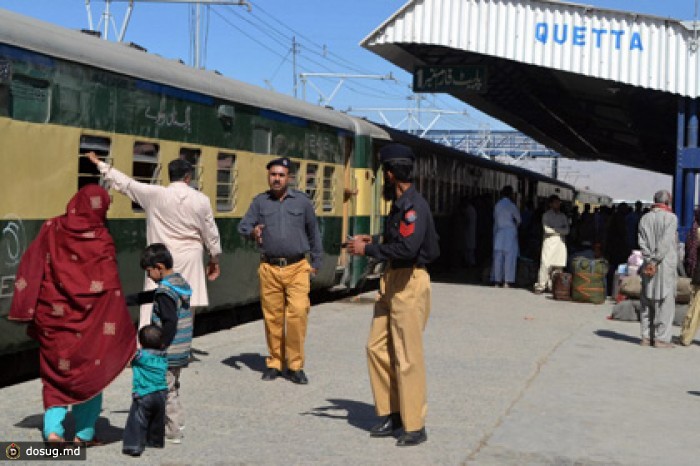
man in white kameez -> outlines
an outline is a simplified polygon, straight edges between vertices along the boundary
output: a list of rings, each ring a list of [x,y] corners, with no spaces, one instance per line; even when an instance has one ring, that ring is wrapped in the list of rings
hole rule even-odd
[[[87,156],[97,167],[100,172],[113,189],[125,195],[144,209],[146,216],[146,235],[148,244],[163,243],[170,251],[174,260],[174,270],[182,275],[190,285],[193,293],[190,304],[192,308],[208,306],[208,298],[203,260],[204,247],[209,253],[207,272],[208,280],[215,280],[220,274],[219,261],[218,257],[221,253],[220,236],[214,218],[209,198],[204,194],[190,187],[193,170],[191,164],[185,160],[180,159],[172,160],[168,166],[170,183],[167,187],[138,182],[115,168],[99,160],[94,152],[88,152]],[[142,305],[139,328],[151,323],[152,305]],[[155,289],[157,284],[146,276],[144,288],[148,290]]]
[[[671,208],[671,194],[663,189],[654,195],[654,205],[650,211],[641,218],[638,231],[638,239],[644,262],[640,268],[642,280],[642,291],[640,295],[641,311],[640,315],[641,329],[641,345],[662,348],[674,347],[671,343],[672,322],[675,312],[675,303],[677,280],[677,219]]]
[[[503,188],[501,192],[502,197],[496,204],[494,208],[494,248],[492,269],[493,273],[492,279],[497,287],[503,283],[503,287],[507,288],[513,285],[515,280],[518,252],[518,227],[521,222],[521,216],[519,210],[512,200],[513,194],[513,188],[508,185]]]
[[[549,209],[544,213],[542,218],[543,230],[543,241],[541,255],[541,260],[537,283],[535,285],[534,289],[536,293],[541,293],[551,288],[551,277],[553,272],[566,266],[567,256],[567,250],[565,242],[565,238],[569,233],[569,221],[565,214],[560,211],[561,201],[557,195],[551,195],[548,200],[549,204]]]

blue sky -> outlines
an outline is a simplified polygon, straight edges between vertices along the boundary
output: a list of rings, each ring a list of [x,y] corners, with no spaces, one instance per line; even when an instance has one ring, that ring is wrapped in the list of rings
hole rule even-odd
[[[414,105],[410,88],[411,76],[359,46],[359,42],[406,2],[401,0],[251,0],[252,12],[241,6],[213,6],[209,8],[207,46],[205,67],[219,71],[229,77],[293,95],[292,36],[298,41],[297,72],[315,73],[324,72],[355,74],[385,75],[391,72],[399,82],[372,80],[348,80],[330,103],[337,109],[358,108],[406,108]],[[191,7],[185,4],[141,2],[137,0],[125,39],[147,48],[149,52],[191,63],[190,16]],[[88,28],[85,0],[0,0],[0,7],[72,29]],[[584,3],[598,7],[632,11],[680,19],[693,19],[696,0],[589,0]],[[437,127],[481,129],[487,126],[493,129],[504,128],[502,124],[448,96],[439,95],[421,103],[424,108],[433,106],[454,111],[466,111],[467,115],[444,117]],[[113,0],[111,10],[117,29],[121,27],[127,2]],[[93,20],[96,27],[105,9],[104,0],[91,0]],[[328,96],[338,80],[310,78]],[[407,116],[405,112],[385,112],[394,125]],[[318,102],[319,94],[308,84],[306,88],[307,101]],[[380,121],[379,115],[375,112],[366,114],[369,118]],[[302,89],[299,85],[298,96],[302,97]]]

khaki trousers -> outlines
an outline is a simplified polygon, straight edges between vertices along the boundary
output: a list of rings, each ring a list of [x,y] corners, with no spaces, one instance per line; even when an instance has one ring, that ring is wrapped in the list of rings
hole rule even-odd
[[[427,392],[422,335],[430,312],[430,276],[424,268],[388,268],[380,280],[379,298],[375,304],[374,314],[367,346],[368,365],[376,412],[380,417],[399,412],[406,431],[415,431],[424,427],[427,410]]]
[[[687,346],[692,343],[700,325],[700,287],[696,286],[692,286],[692,298],[685,318],[683,322],[680,337],[680,341],[682,345]]]
[[[269,356],[266,360],[267,367],[282,370],[285,362],[288,369],[296,371],[304,368],[304,348],[307,326],[307,319],[310,307],[309,295],[310,287],[310,273],[311,267],[307,260],[303,260],[297,263],[283,267],[276,266],[266,263],[261,263],[258,270],[260,285],[261,304],[265,327]]]
[[[166,403],[165,424],[165,433],[167,438],[182,438],[181,428],[184,424],[184,411],[179,396],[181,367],[176,368],[168,368],[166,377],[168,388]]]

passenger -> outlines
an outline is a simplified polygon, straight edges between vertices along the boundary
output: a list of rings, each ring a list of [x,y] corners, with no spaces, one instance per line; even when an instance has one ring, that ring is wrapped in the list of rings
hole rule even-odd
[[[71,405],[76,428],[74,441],[98,444],[95,434],[95,424],[101,411],[103,390],[114,380],[128,363],[135,351],[135,332],[122,291],[117,268],[115,245],[104,223],[111,198],[106,190],[93,183],[83,187],[70,201],[64,215],[47,220],[21,259],[15,282],[15,291],[8,319],[29,323],[28,334],[39,342],[40,374],[43,387],[44,420],[43,435],[46,440],[59,442],[65,439],[63,422]]]
[[[578,230],[577,234],[580,246],[586,243],[591,244],[595,242],[596,238],[595,229],[596,231],[594,214],[590,212],[591,205],[586,202],[578,224],[577,229]]]
[[[691,279],[691,299],[686,316],[683,322],[680,337],[680,343],[685,346],[690,345],[693,341],[700,325],[700,267],[698,267],[698,247],[700,247],[700,208],[695,209],[694,221],[687,237],[685,259],[686,273]]]
[[[165,414],[168,385],[166,380],[168,368],[168,363],[163,346],[162,329],[155,325],[148,325],[141,328],[138,334],[140,347],[131,363],[133,377],[132,392],[132,403],[124,431],[122,453],[132,456],[140,456],[146,446],[153,448],[163,448],[165,435]]]
[[[614,214],[610,218],[608,223],[605,248],[605,256],[612,265],[608,270],[607,278],[607,290],[613,290],[614,274],[620,264],[625,264],[633,248],[628,243],[628,237],[626,227],[626,220],[628,213],[628,207],[626,203],[622,201],[617,207]]]
[[[652,346],[659,348],[672,348],[671,341],[672,322],[675,312],[675,299],[677,283],[677,220],[671,209],[671,194],[663,189],[654,195],[654,204],[649,214],[642,217],[639,227],[639,243],[644,261],[640,269],[642,280],[642,288],[640,299],[642,308],[640,317],[641,323],[641,346]]]
[[[189,186],[193,175],[192,165],[185,160],[177,159],[170,162],[168,166],[170,185],[166,187],[138,182],[98,159],[94,152],[90,152],[85,155],[96,165],[106,181],[112,184],[113,188],[141,206],[146,213],[146,234],[147,244],[163,243],[174,257],[175,271],[181,274],[194,289],[191,301],[192,311],[197,307],[209,305],[202,257],[204,248],[208,249],[209,257],[206,274],[210,281],[214,280],[220,275],[219,257],[221,250],[219,231],[215,222],[209,197]],[[140,327],[151,323],[151,306],[141,306]],[[149,290],[155,289],[157,285],[146,275],[144,289]]]
[[[465,259],[467,267],[474,267],[476,264],[476,258],[475,253],[477,241],[477,222],[478,224],[477,212],[474,206],[474,199],[467,199],[465,207],[466,224],[465,241]]]
[[[476,258],[478,266],[485,267],[492,263],[493,242],[493,205],[491,195],[487,194],[483,194],[476,199],[475,207],[477,215],[476,236],[477,240],[476,249]]]
[[[262,379],[267,381],[276,379],[287,365],[290,381],[299,384],[308,384],[308,379],[304,371],[305,359],[304,349],[309,309],[310,276],[315,276],[322,264],[322,243],[313,204],[303,192],[287,188],[291,163],[288,158],[279,158],[267,163],[269,190],[255,197],[238,227],[239,234],[255,240],[261,253],[258,275],[260,282],[260,295],[269,354]],[[305,254],[310,252],[311,264],[306,260]]]
[[[184,411],[179,394],[181,370],[187,366],[189,362],[193,332],[191,305],[192,289],[183,276],[174,271],[173,258],[166,246],[160,242],[148,246],[142,253],[140,264],[150,279],[159,286],[154,290],[129,295],[127,302],[131,305],[153,303],[152,323],[162,328],[162,346],[167,354],[167,400],[165,410],[165,433],[167,441],[177,444],[182,443],[184,422]]]
[[[643,205],[641,201],[635,201],[635,206],[634,210],[630,210],[625,219],[627,232],[628,242],[630,249],[635,250],[639,250],[638,239],[638,227],[642,214],[642,209]]]
[[[566,266],[567,256],[567,251],[565,243],[565,238],[569,231],[569,221],[565,214],[560,211],[561,201],[557,195],[551,195],[548,200],[549,204],[549,209],[543,214],[542,221],[544,237],[542,247],[539,274],[538,275],[538,282],[535,284],[534,291],[539,294],[551,288],[551,277],[553,272]]]
[[[374,314],[367,346],[368,363],[376,413],[385,418],[370,430],[370,437],[391,437],[396,429],[403,427],[405,432],[398,438],[397,446],[413,446],[426,441],[425,419],[427,408],[426,379],[422,336],[430,311],[430,278],[425,266],[439,256],[438,238],[428,204],[412,185],[415,156],[409,147],[398,144],[389,144],[380,150],[380,160],[384,168],[383,197],[393,204],[387,218],[383,244],[378,244],[368,235],[357,235],[348,244],[348,252],[355,255],[372,257],[388,263],[380,282],[379,297],[375,304]]]
[[[516,268],[518,253],[518,227],[521,222],[521,218],[519,210],[512,200],[513,194],[513,188],[507,184],[501,191],[501,198],[495,206],[494,211],[494,235],[493,280],[496,286],[502,285],[507,288],[513,285],[515,281]]]

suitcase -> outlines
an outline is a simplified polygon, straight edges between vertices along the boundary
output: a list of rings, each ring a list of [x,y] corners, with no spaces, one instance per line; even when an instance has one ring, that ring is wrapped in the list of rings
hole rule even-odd
[[[572,298],[571,294],[573,277],[572,274],[564,272],[557,272],[553,274],[552,280],[553,298],[556,300],[561,300],[570,301]]]

